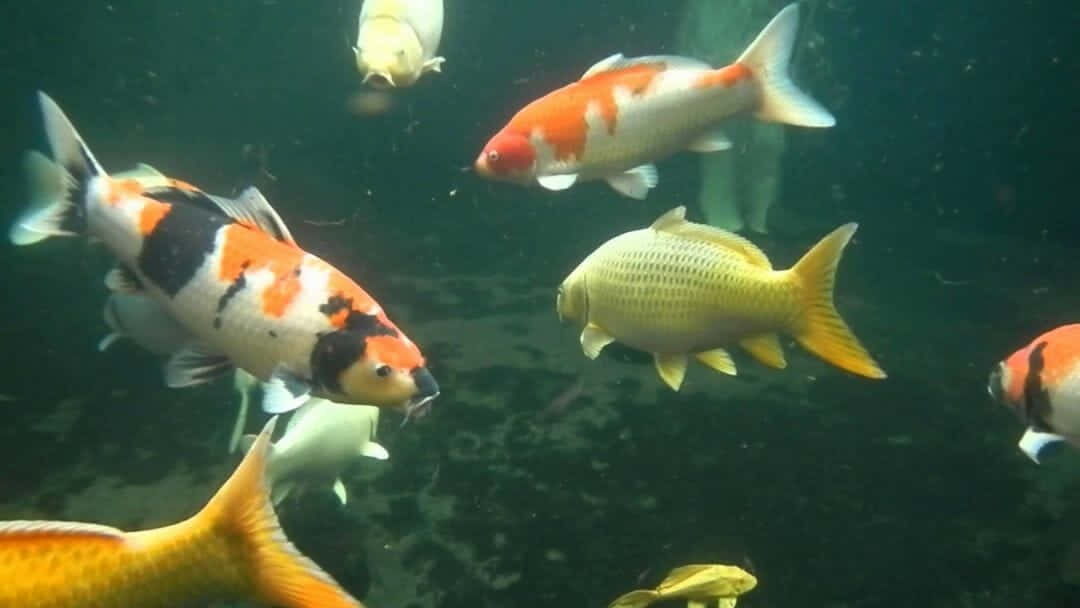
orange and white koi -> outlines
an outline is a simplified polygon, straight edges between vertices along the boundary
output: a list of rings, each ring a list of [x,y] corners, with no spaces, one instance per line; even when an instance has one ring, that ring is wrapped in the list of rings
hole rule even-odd
[[[214,600],[247,599],[289,608],[362,608],[362,604],[340,587],[328,574],[294,548],[285,536],[270,503],[265,472],[275,418],[270,421],[237,469],[202,510],[187,520],[160,528],[128,533],[103,525],[48,521],[0,521],[0,606],[26,608],[146,608],[196,605]]]
[[[1013,410],[1027,428],[1018,446],[1037,464],[1040,450],[1051,443],[1064,441],[1080,447],[1080,324],[1070,324],[1059,327],[1043,334],[999,363],[991,373],[987,389],[993,398]]]
[[[648,56],[629,59],[618,53],[591,66],[580,79],[529,104],[487,143],[474,164],[478,174],[489,178],[526,184],[535,181],[549,190],[563,190],[582,180],[603,179],[621,194],[640,199],[658,183],[654,162],[685,149],[700,152],[714,152],[729,149],[732,144],[717,127],[725,119],[746,111],[763,120],[810,127],[831,127],[836,120],[824,107],[797,88],[787,74],[799,22],[797,5],[791,4],[779,12],[735,62],[719,69],[697,60],[678,56]]]
[[[31,151],[27,156],[32,204],[9,231],[13,243],[26,246],[52,236],[87,234],[101,241],[119,263],[105,281],[113,291],[148,295],[191,336],[190,340],[165,363],[167,385],[177,387],[203,383],[241,368],[265,382],[263,408],[273,414],[297,408],[311,396],[422,413],[440,392],[419,348],[390,320],[380,305],[355,282],[327,262],[297,246],[281,218],[257,190],[251,187],[234,200],[209,195],[189,184],[165,177],[143,164],[136,175],[108,176],[56,103],[42,92],[39,97],[53,158]]]

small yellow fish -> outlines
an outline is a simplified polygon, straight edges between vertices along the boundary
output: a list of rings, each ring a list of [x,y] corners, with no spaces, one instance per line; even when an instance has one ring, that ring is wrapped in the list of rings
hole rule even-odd
[[[730,608],[735,606],[737,597],[755,588],[758,580],[752,575],[739,567],[715,564],[696,564],[675,568],[668,575],[654,590],[635,590],[621,596],[610,604],[608,608],[643,608],[657,601],[678,598],[686,599],[689,608],[702,608],[710,601],[719,603],[720,608]]]
[[[0,521],[0,606],[26,608],[172,608],[223,599],[248,599],[285,608],[362,608],[362,604],[338,586],[324,571],[297,551],[285,537],[268,499],[265,472],[270,436],[275,422],[272,418],[234,473],[200,512],[181,523],[138,532],[122,532],[113,528],[91,524],[45,521]]]
[[[684,378],[689,353],[713,369],[734,376],[736,368],[725,346],[736,342],[762,363],[779,369],[787,366],[776,332],[788,333],[809,350],[836,367],[870,378],[882,378],[886,375],[858,341],[834,307],[833,292],[837,264],[857,225],[847,223],[826,236],[789,270],[774,270],[766,255],[751,242],[733,233],[685,220],[685,207],[679,206],[660,217],[650,227],[615,236],[587,257],[564,281],[558,291],[556,307],[561,318],[585,322],[580,342],[587,357],[595,359],[606,345],[616,340],[629,346],[653,354],[659,375],[673,390],[678,390]]]

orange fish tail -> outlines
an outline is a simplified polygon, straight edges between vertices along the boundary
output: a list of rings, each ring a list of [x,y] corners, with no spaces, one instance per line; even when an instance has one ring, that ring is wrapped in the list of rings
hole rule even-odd
[[[289,541],[281,528],[269,498],[266,470],[272,424],[258,438],[234,473],[196,518],[221,534],[234,538],[241,545],[253,597],[267,604],[287,608],[363,608],[363,604],[353,598],[316,564],[301,554]]]
[[[833,297],[836,270],[844,249],[855,232],[857,225],[851,222],[836,229],[820,241],[796,263],[790,271],[801,290],[801,309],[789,329],[794,338],[807,349],[831,364],[848,371],[865,377],[878,379],[886,377],[885,373],[864,348],[835,308]]]

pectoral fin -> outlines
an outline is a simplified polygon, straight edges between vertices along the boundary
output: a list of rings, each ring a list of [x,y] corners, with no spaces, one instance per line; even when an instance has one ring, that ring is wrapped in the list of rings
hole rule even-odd
[[[764,334],[743,339],[739,342],[740,346],[758,361],[765,365],[778,369],[782,369],[786,368],[786,360],[783,351],[776,334]]]
[[[441,72],[441,66],[445,61],[445,57],[435,57],[424,62],[420,73],[425,73],[430,71],[435,72]]]
[[[360,451],[361,455],[378,460],[386,460],[390,458],[388,451],[378,443],[369,441],[363,445]]]
[[[660,376],[665,383],[674,390],[678,391],[683,381],[687,365],[687,356],[683,354],[664,354],[656,353],[654,356],[655,366]]]
[[[301,406],[310,399],[311,386],[308,382],[279,365],[272,374],[268,382],[263,385],[263,398],[262,407],[265,412],[271,414],[279,414],[291,411]]]
[[[578,174],[560,174],[558,175],[553,175],[537,177],[537,181],[542,188],[554,191],[560,191],[570,188],[577,180]]]
[[[347,491],[345,486],[340,478],[335,480],[333,487],[333,491],[339,500],[342,505],[347,505]]]
[[[590,323],[585,326],[580,337],[581,344],[585,355],[591,359],[597,358],[603,348],[615,340],[613,337],[596,325]]]
[[[1057,442],[1066,441],[1065,437],[1056,434],[1037,431],[1029,427],[1023,435],[1017,446],[1033,461],[1037,464],[1041,464],[1039,458],[1039,454],[1046,445]]]
[[[725,374],[733,376],[737,374],[736,366],[730,354],[724,348],[718,348],[713,350],[697,353],[695,356],[700,362],[717,371]]]

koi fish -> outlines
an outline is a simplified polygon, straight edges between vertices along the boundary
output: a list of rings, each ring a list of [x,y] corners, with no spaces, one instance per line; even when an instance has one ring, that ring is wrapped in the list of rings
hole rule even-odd
[[[353,49],[358,69],[364,76],[363,81],[377,88],[404,87],[412,85],[426,72],[440,72],[445,59],[435,55],[440,42],[443,25],[443,0],[364,0],[359,18],[358,37]]]
[[[822,239],[789,270],[774,270],[765,253],[743,237],[711,226],[685,221],[685,207],[680,206],[659,217],[650,227],[621,234],[601,245],[574,269],[557,290],[556,308],[560,318],[578,320],[585,324],[580,339],[585,354],[593,360],[613,340],[651,354],[661,379],[675,391],[682,385],[689,355],[717,371],[734,376],[737,368],[725,346],[736,342],[762,363],[779,369],[787,366],[776,332],[788,333],[809,350],[835,366],[868,378],[885,378],[885,373],[859,342],[834,307],[833,296],[836,269],[841,255],[857,226],[844,225]]]
[[[147,294],[192,337],[165,365],[166,383],[173,388],[202,384],[241,367],[264,382],[263,409],[271,414],[291,411],[313,396],[404,410],[407,415],[424,412],[440,391],[419,349],[390,319],[368,292],[327,262],[299,247],[278,214],[254,187],[232,200],[209,195],[190,184],[166,177],[146,167],[142,177],[115,178],[106,173],[56,103],[43,93],[38,93],[52,158],[33,151],[26,156],[32,203],[9,231],[15,245],[29,245],[53,236],[88,235],[101,241],[119,263],[105,283],[115,292]]]
[[[294,548],[285,536],[268,499],[265,471],[275,419],[271,419],[237,469],[202,510],[187,520],[160,528],[131,532],[94,524],[48,521],[0,521],[0,606],[26,608],[165,608],[232,599],[246,599],[289,608],[362,608],[362,604],[340,587],[328,574]]]
[[[277,505],[295,489],[301,490],[312,484],[323,483],[331,487],[342,505],[347,504],[347,490],[341,478],[342,473],[353,463],[364,458],[387,460],[389,455],[385,448],[375,441],[379,417],[379,408],[368,406],[347,406],[320,399],[311,399],[294,413],[288,423],[285,433],[270,449],[267,472],[270,481],[272,502]],[[247,434],[240,443],[247,449],[258,438]]]
[[[602,179],[623,195],[642,200],[659,180],[654,162],[685,149],[705,153],[730,149],[731,143],[718,127],[724,119],[747,111],[762,120],[809,127],[829,127],[835,124],[834,116],[790,81],[788,69],[799,22],[797,5],[791,4],[778,13],[734,64],[716,69],[698,60],[675,56],[651,56],[627,58],[617,53],[595,64],[578,80],[527,105],[488,141],[474,164],[477,173],[488,178],[525,184],[534,182],[549,190],[564,190],[581,180]]]
[[[1069,324],[1057,328],[1043,334],[999,363],[990,374],[988,390],[992,398],[1010,408],[1027,428],[1019,443],[1020,449],[1034,462],[1039,463],[1039,453],[1048,443],[1065,442],[1080,447],[1080,324]]]
[[[713,564],[694,564],[675,568],[668,575],[655,589],[634,590],[619,597],[610,604],[608,608],[644,608],[660,600],[686,599],[688,608],[701,608],[714,603],[721,608],[733,608],[736,604],[736,598],[755,588],[757,584],[757,577],[736,566]]]

